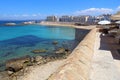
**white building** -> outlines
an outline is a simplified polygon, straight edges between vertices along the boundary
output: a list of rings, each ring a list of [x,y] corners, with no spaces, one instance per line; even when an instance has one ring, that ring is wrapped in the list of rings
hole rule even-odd
[[[96,17],[90,16],[85,16],[85,23],[88,24],[94,24],[95,18]]]
[[[73,20],[73,16],[68,16],[66,15],[59,18],[60,23],[61,22],[72,22]]]
[[[73,22],[77,22],[83,24],[93,24],[94,22],[94,17],[90,16],[74,16],[73,18]]]
[[[73,16],[72,18],[72,22],[76,22],[83,23],[85,22],[85,17],[81,16]]]
[[[56,16],[47,16],[46,22],[47,21],[55,22],[59,20],[58,19]]]
[[[60,16],[62,17],[58,18],[55,16],[48,16],[46,20],[46,21],[57,22],[55,21],[64,22],[72,22],[82,24],[94,24],[96,20],[97,20],[101,19],[101,16],[97,17],[89,16],[90,15],[77,16],[70,16],[66,15],[64,16]],[[97,18],[98,18],[99,19],[97,19]]]

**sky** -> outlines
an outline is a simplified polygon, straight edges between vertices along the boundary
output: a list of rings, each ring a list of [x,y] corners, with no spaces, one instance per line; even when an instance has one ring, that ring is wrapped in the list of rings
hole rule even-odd
[[[0,3],[0,20],[9,20],[7,19],[14,20],[31,19],[42,19],[46,17],[46,16],[53,15],[61,16],[62,15],[90,15],[97,16],[95,15],[105,14],[103,13],[107,14],[108,13],[113,14],[120,10],[120,0],[1,0]]]

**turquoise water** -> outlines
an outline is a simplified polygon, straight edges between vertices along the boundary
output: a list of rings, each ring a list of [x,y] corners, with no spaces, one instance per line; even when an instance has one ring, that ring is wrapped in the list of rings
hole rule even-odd
[[[72,51],[78,43],[79,42],[75,40],[75,30],[74,28],[62,27],[58,26],[58,27],[49,26],[33,25],[27,25],[23,26],[0,26],[0,70],[3,67],[6,61],[15,58],[22,57],[27,55],[32,56],[42,55],[40,56],[49,55],[53,55],[54,51],[59,48],[67,48]],[[42,53],[36,54],[32,53],[33,50],[37,50],[35,49],[44,49],[48,51],[46,53]],[[59,43],[56,45],[51,44],[55,41],[56,41]]]
[[[75,34],[73,33],[75,33],[75,29],[71,28],[64,27],[60,28],[62,27],[50,27],[38,25],[28,25],[26,26],[16,26],[18,27],[13,26],[9,27],[11,26],[7,27],[3,26],[3,28],[1,25],[0,30],[0,41],[3,40],[11,39],[14,38],[27,35],[32,35],[36,36],[40,38],[51,39],[64,39],[73,40],[75,38]]]

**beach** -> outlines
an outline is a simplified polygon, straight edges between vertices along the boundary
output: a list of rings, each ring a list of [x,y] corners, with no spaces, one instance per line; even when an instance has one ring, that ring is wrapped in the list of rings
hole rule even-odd
[[[38,24],[42,25],[53,26],[61,26],[65,27],[63,26],[70,27],[81,29],[86,29],[90,30],[96,27],[96,25],[83,26],[78,26],[76,25],[72,22],[53,22],[43,21]]]

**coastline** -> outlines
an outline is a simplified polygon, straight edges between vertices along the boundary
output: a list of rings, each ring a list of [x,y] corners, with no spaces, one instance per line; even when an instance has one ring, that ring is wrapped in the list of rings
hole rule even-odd
[[[58,60],[50,62],[49,62],[46,64],[33,66],[29,67],[27,73],[26,73],[22,76],[18,76],[18,79],[16,80],[47,80],[55,71],[56,73],[56,71],[59,67],[63,65],[66,59],[61,59],[63,60]]]
[[[38,24],[40,25],[53,26],[56,26],[69,27],[81,29],[85,29],[90,30],[97,27],[96,26],[96,25],[83,26],[78,26],[73,23],[74,22],[53,22],[43,21]]]
[[[45,22],[44,24],[40,24],[40,25],[48,25],[48,26],[63,26],[63,27],[73,27],[73,28],[86,29],[86,30],[89,30],[94,28],[94,26],[76,26],[74,24],[70,24],[68,23],[66,24],[66,23],[53,23],[53,22],[48,22],[47,23]],[[56,70],[53,71],[51,74],[57,71],[56,70],[62,65],[63,65],[62,60],[60,60],[61,63],[59,63],[59,61],[55,61],[55,64],[57,63],[57,66],[53,64],[54,68],[56,66]],[[27,73],[27,75],[23,77],[27,77],[30,78],[31,76],[29,76],[34,74],[29,74]],[[45,68],[46,70],[49,71],[49,70],[51,71],[51,68]],[[31,70],[34,71],[35,70],[35,68],[33,69],[32,67]],[[34,67],[40,67],[40,66],[34,66]],[[38,68],[36,69],[36,71],[38,71]],[[34,72],[37,75],[38,73]],[[40,71],[43,70],[41,69]],[[59,67],[58,65],[60,65]],[[45,65],[44,67],[46,67]],[[48,74],[50,76],[50,74]],[[26,78],[24,78],[22,80]],[[54,62],[51,62],[54,63]],[[49,63],[48,63],[49,64]],[[62,63],[62,64],[61,63]],[[52,65],[52,64],[51,65]],[[48,66],[49,67],[49,66]],[[57,67],[58,66],[58,67]],[[40,69],[40,68],[39,68]],[[46,73],[45,73],[46,74]],[[21,78],[21,77],[20,77]],[[48,77],[47,77],[48,78]],[[20,79],[21,80],[21,79]],[[28,79],[29,80],[29,79]]]
[[[46,64],[39,66],[41,65],[37,65],[29,68],[28,70],[29,70],[25,75],[20,77],[19,75],[18,80],[62,80],[64,78],[68,79],[67,78],[69,77],[69,79],[76,80],[82,79],[80,78],[83,76],[87,79],[89,75],[88,73],[90,72],[90,65],[93,54],[94,45],[95,35],[92,34],[96,34],[95,32],[97,31],[95,30],[91,32],[90,32],[84,40],[85,41],[83,41],[80,43],[79,44],[74,50],[72,53],[72,54],[69,55],[67,59],[52,61],[54,62],[50,62]],[[86,41],[87,43],[88,47],[86,48],[84,44],[86,44]],[[81,52],[82,49],[88,49],[84,52],[84,51]],[[87,55],[84,53],[89,53],[88,52],[90,53]],[[90,41],[91,42],[87,42],[89,39]],[[80,58],[81,62],[77,60],[79,60]],[[83,65],[84,62],[86,65]],[[92,37],[90,36],[93,35]],[[85,66],[87,65],[87,67]],[[68,77],[66,77],[67,75]],[[72,76],[74,77],[71,77]]]

